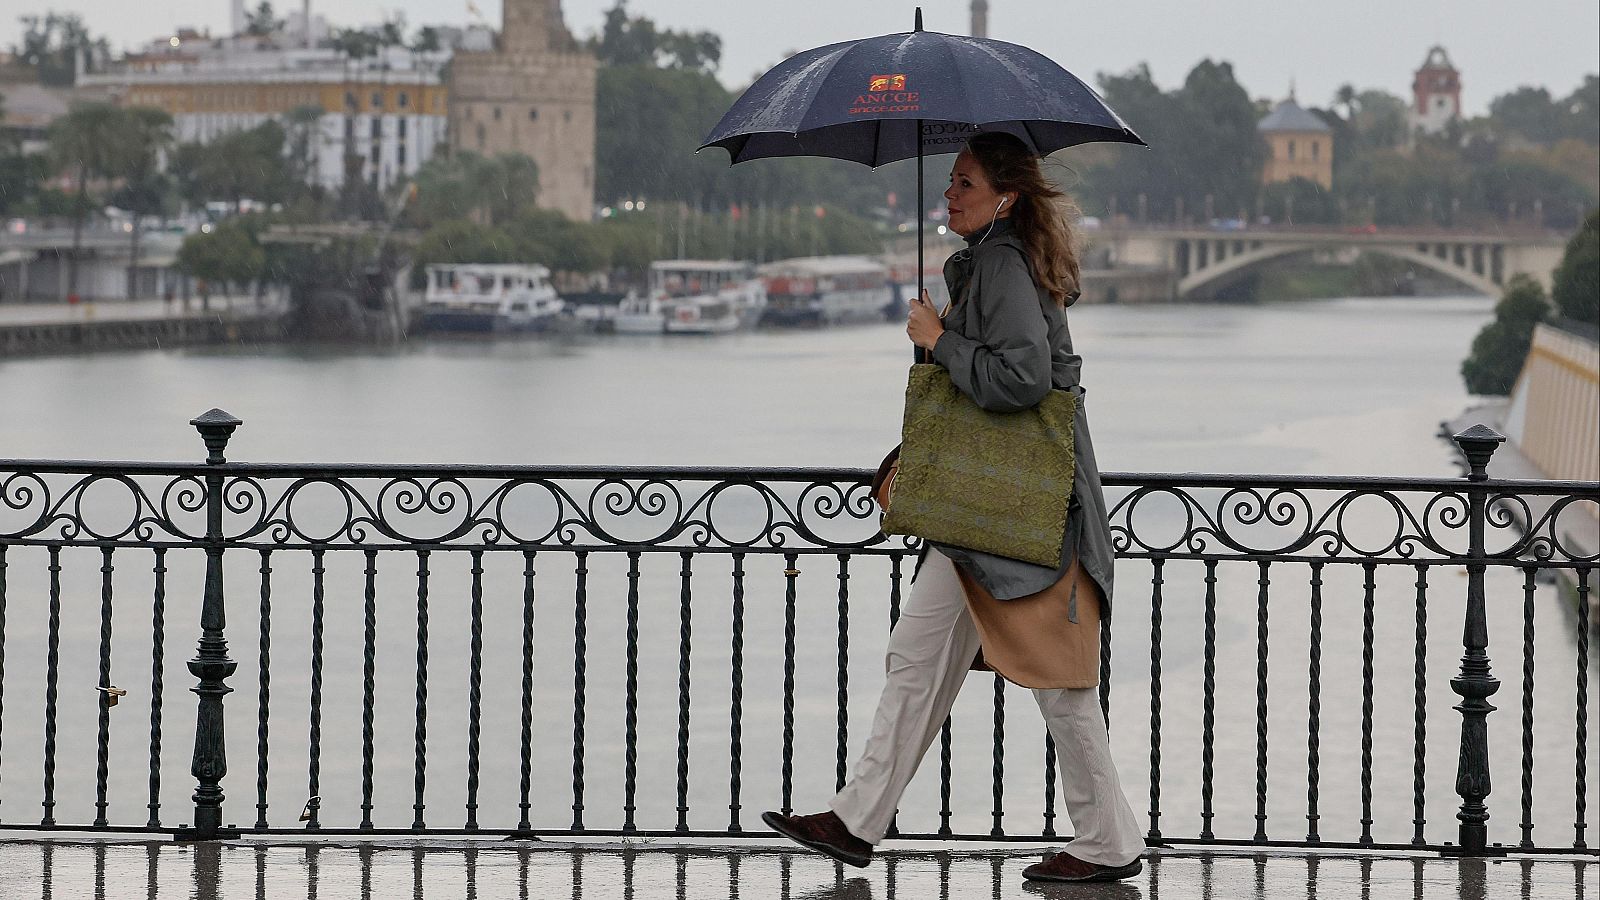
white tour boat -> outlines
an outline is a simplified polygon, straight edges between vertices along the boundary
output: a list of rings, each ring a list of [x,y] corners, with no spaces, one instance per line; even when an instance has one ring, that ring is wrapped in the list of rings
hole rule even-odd
[[[416,313],[416,330],[466,332],[541,331],[550,326],[565,305],[551,284],[549,268],[535,264],[467,264],[435,264],[427,266],[427,286],[423,301]]]
[[[726,260],[663,260],[651,263],[648,299],[642,304],[641,315],[648,316],[659,310],[663,332],[671,334],[704,334],[729,332],[758,322],[767,301],[765,286],[749,262]]]
[[[762,321],[774,325],[828,325],[852,322],[883,321],[890,312],[894,300],[889,267],[866,256],[822,256],[781,260],[763,265],[760,270],[767,283],[768,301]]]

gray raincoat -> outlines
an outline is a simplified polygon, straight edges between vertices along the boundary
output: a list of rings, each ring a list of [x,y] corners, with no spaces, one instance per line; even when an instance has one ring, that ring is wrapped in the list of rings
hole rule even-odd
[[[1061,580],[1075,556],[1102,592],[1101,615],[1109,618],[1113,581],[1113,550],[1105,500],[1086,418],[1084,390],[1080,385],[1081,357],[1073,352],[1065,311],[1033,279],[1027,255],[1012,218],[997,219],[990,233],[967,239],[969,246],[948,259],[943,271],[953,305],[943,322],[945,331],[932,350],[932,359],[947,369],[954,384],[981,407],[996,411],[1017,411],[1037,404],[1051,388],[1073,390],[1078,402],[1074,425],[1076,469],[1060,567],[1054,568],[940,544],[939,549],[998,600],[1009,600],[1039,592]]]

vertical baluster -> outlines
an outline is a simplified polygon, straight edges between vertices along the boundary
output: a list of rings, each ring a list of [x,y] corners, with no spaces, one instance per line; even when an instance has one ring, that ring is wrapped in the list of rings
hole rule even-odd
[[[1045,734],[1044,747],[1044,805],[1042,835],[1046,837],[1053,837],[1056,833],[1054,826],[1056,794],[1056,756],[1053,738],[1047,730]]]
[[[1534,623],[1533,612],[1537,566],[1524,567],[1523,626],[1522,714],[1521,799],[1522,820],[1520,826],[1522,834],[1520,847],[1531,848],[1535,845],[1532,840],[1532,804],[1534,736],[1533,731],[1534,705]]]
[[[742,709],[743,687],[744,565],[744,552],[735,552],[732,557],[731,682],[730,705],[730,819],[728,830],[735,833],[740,832],[740,798],[742,783]]]
[[[260,593],[258,651],[257,744],[257,818],[255,826],[258,830],[268,828],[268,771],[270,681],[271,563],[271,551],[263,548],[260,552]]]
[[[1321,673],[1322,589],[1322,562],[1312,562],[1310,582],[1310,624],[1308,678],[1307,799],[1307,817],[1308,827],[1306,841],[1309,845],[1320,843],[1319,826],[1319,792]]]
[[[1213,840],[1212,823],[1214,815],[1212,807],[1215,711],[1216,607],[1216,560],[1207,559],[1205,563],[1204,632],[1202,751],[1202,781],[1201,788],[1202,806],[1200,839]]]
[[[576,585],[574,619],[574,654],[575,660],[574,681],[573,758],[572,772],[573,780],[573,831],[583,831],[585,760],[584,746],[586,726],[586,669],[587,655],[586,640],[587,618],[587,563],[588,551],[577,551],[575,567]]]
[[[426,755],[427,735],[429,596],[430,550],[417,550],[418,566],[415,703],[414,726],[414,816],[411,828],[417,832],[425,828]]]
[[[483,550],[475,549],[470,552],[471,563],[470,580],[468,707],[466,805],[465,830],[478,829],[477,801],[480,778],[482,683],[483,605],[482,564]]]
[[[1487,700],[1500,688],[1489,659],[1484,575],[1486,568],[1485,534],[1488,496],[1479,483],[1488,480],[1487,465],[1498,444],[1506,439],[1481,424],[1453,436],[1470,466],[1467,477],[1468,579],[1462,637],[1463,651],[1459,673],[1451,682],[1452,689],[1463,699],[1456,707],[1462,718],[1455,790],[1462,800],[1457,816],[1460,854],[1481,855],[1491,851],[1487,840],[1487,821],[1490,814],[1486,802],[1492,788],[1487,731],[1487,715],[1495,709]]]
[[[949,779],[950,725],[948,716],[941,730],[941,796],[944,800],[941,807],[941,821],[940,834],[949,834]],[[905,554],[891,554],[889,617],[891,632],[898,621],[902,597],[902,561]],[[897,817],[892,817],[886,835],[892,837],[898,834]]]
[[[522,661],[520,739],[519,820],[517,832],[525,835],[531,831],[530,811],[531,807],[533,692],[536,550],[524,550],[522,630]],[[524,856],[523,867],[525,871],[527,861]]]
[[[1004,679],[997,674],[993,678],[993,715],[992,794],[992,821],[991,836],[999,837],[1004,836],[1003,821],[1004,744],[1005,722],[1005,712]]]
[[[1414,829],[1412,845],[1424,846],[1426,769],[1425,764],[1426,719],[1427,564],[1418,564],[1416,587],[1416,626],[1414,654],[1414,692],[1413,785]]]
[[[1162,594],[1164,559],[1157,558],[1152,561],[1152,607],[1150,657],[1151,661],[1150,674],[1150,768],[1149,809],[1150,821],[1149,840],[1159,842],[1162,836],[1159,825],[1161,792],[1162,666],[1163,599]]]
[[[628,556],[629,561],[626,612],[626,653],[624,815],[623,832],[635,831],[635,802],[637,775],[638,647],[639,565],[640,555],[639,551],[629,551]]]
[[[1363,601],[1361,753],[1360,781],[1361,785],[1362,830],[1359,842],[1365,846],[1374,843],[1371,830],[1373,822],[1372,801],[1373,696],[1374,692],[1374,628],[1376,563],[1366,562],[1362,564],[1365,571]]]
[[[309,738],[308,757],[308,801],[306,807],[307,820],[305,826],[307,830],[320,829],[320,779],[322,679],[324,639],[325,596],[325,547],[312,548],[312,577],[313,595],[311,629]]]
[[[48,545],[49,567],[49,606],[47,630],[46,682],[44,720],[42,826],[49,827],[55,824],[53,813],[55,804],[54,791],[56,760],[57,687],[59,674],[60,608],[60,545]]]
[[[1268,840],[1266,828],[1268,740],[1267,706],[1268,702],[1268,658],[1270,561],[1262,560],[1257,562],[1259,567],[1257,608],[1257,639],[1256,726],[1257,736],[1256,759],[1256,829],[1253,839],[1259,843]]]
[[[940,824],[938,832],[941,836],[953,834],[951,823],[952,817],[952,782],[953,778],[952,755],[952,719],[948,714],[941,727],[940,738]]]
[[[101,828],[107,825],[110,723],[109,710],[112,702],[111,659],[113,582],[113,547],[103,546],[101,550],[102,557],[101,576],[100,639],[99,654],[96,783],[96,814],[94,825]]]
[[[4,685],[6,634],[7,574],[6,545],[0,544],[0,738],[3,738],[4,704]],[[3,773],[3,766],[0,766],[0,773]]]
[[[677,831],[687,831],[689,760],[690,699],[691,677],[691,646],[692,552],[685,551],[681,553],[679,622],[680,626],[677,755]]]
[[[1575,805],[1575,829],[1574,848],[1587,849],[1585,832],[1587,825],[1587,761],[1588,739],[1588,680],[1590,616],[1589,600],[1591,567],[1577,569],[1577,612],[1576,679],[1575,780],[1576,784]]]
[[[1103,717],[1108,729],[1110,725],[1110,691],[1112,640],[1112,627],[1109,615],[1102,615],[1100,622],[1100,666],[1098,692]]]
[[[785,581],[783,683],[783,704],[781,766],[781,782],[782,814],[788,815],[792,814],[792,775],[793,777],[795,655],[796,632],[795,626],[797,579],[799,575],[797,554],[785,553]]]
[[[839,565],[838,577],[839,581],[837,637],[836,756],[836,792],[842,789],[846,780],[847,766],[848,719],[847,705],[848,693],[848,605],[849,555],[841,553],[837,557]]]
[[[364,617],[362,720],[362,817],[360,828],[367,831],[373,828],[374,748],[376,623],[376,567],[377,549],[367,547],[364,551],[366,564],[364,572]]]

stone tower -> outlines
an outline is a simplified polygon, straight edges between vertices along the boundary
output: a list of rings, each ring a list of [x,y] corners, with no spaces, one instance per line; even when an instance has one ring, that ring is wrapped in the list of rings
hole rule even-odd
[[[988,38],[988,0],[972,0],[971,7],[971,36],[979,38]]]
[[[1433,134],[1440,132],[1451,122],[1460,118],[1460,74],[1452,64],[1444,48],[1436,45],[1430,49],[1421,68],[1416,71],[1413,84],[1414,99],[1409,118],[1413,130]]]
[[[559,211],[577,222],[592,218],[595,162],[595,99],[597,67],[596,59],[579,45],[565,26],[559,0],[504,0],[502,28],[496,50],[484,52],[457,51],[450,64],[448,142],[452,151],[466,150],[488,156],[509,152],[525,153],[538,163],[540,188],[537,205]]]

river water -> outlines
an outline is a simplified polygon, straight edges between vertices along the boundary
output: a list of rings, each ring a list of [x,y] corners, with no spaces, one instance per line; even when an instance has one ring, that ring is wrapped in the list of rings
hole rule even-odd
[[[214,406],[243,418],[227,454],[238,461],[871,467],[895,440],[909,346],[897,324],[814,331],[771,331],[698,339],[599,337],[580,340],[414,341],[393,349],[196,349],[0,361],[0,457],[199,460],[204,450],[186,420]],[[1372,298],[1234,306],[1081,306],[1070,315],[1097,452],[1103,471],[1453,476],[1458,472],[1438,424],[1468,405],[1458,364],[1493,309],[1489,298]],[[1352,840],[1359,830],[1361,572],[1328,570],[1322,668],[1320,832],[1329,840]],[[1248,837],[1254,830],[1256,567],[1226,565],[1220,573],[1216,833]],[[45,579],[43,550],[10,552],[0,820],[38,818]],[[1161,826],[1170,835],[1200,830],[1200,569],[1172,563],[1166,571]],[[670,829],[675,817],[678,557],[646,557],[642,578],[639,826]],[[1380,574],[1374,750],[1378,841],[1411,838],[1413,570],[1388,566]],[[1307,569],[1280,567],[1273,584],[1268,830],[1277,839],[1306,833]],[[534,767],[534,825],[561,828],[572,821],[572,557],[541,558]],[[691,826],[719,830],[729,819],[729,578],[724,557],[695,571]],[[411,823],[416,563],[392,554],[379,574],[377,822]],[[325,823],[359,820],[360,561],[330,554],[321,790]],[[429,824],[459,825],[465,788],[466,561],[437,559],[430,668]],[[828,556],[809,559],[801,584],[794,806],[820,810],[834,787],[835,570]],[[516,820],[521,559],[505,558],[487,572],[482,821],[502,828]],[[59,820],[86,821],[94,812],[94,688],[100,574],[98,553],[66,552]],[[779,803],[782,559],[751,559],[743,727],[742,822]],[[273,824],[288,825],[307,796],[308,560],[283,557],[274,570],[272,792]],[[591,577],[585,823],[610,828],[622,821],[622,579],[620,567],[596,561]],[[1553,584],[1537,587],[1539,701],[1535,814],[1541,843],[1572,840],[1574,625]],[[143,820],[149,702],[150,563],[119,563],[115,679],[135,686],[113,722],[112,820]],[[1119,564],[1112,710],[1114,750],[1134,809],[1149,810],[1150,566]],[[1452,838],[1457,717],[1451,710],[1465,579],[1442,566],[1429,577],[1428,839]],[[1492,840],[1515,841],[1521,579],[1513,572],[1490,573],[1499,712],[1491,720],[1496,786]],[[228,821],[254,821],[256,560],[230,554],[230,637],[241,672],[232,679]],[[169,584],[164,822],[185,821],[193,708],[182,663],[192,652],[198,559],[172,560]],[[849,744],[852,760],[871,717],[887,628],[886,563],[861,559],[851,582]],[[956,708],[954,828],[985,833],[990,829],[992,695],[988,676],[972,679]],[[1006,827],[1039,828],[1043,732],[1026,694],[1007,692]],[[902,825],[923,832],[937,827],[937,747],[902,804]]]

